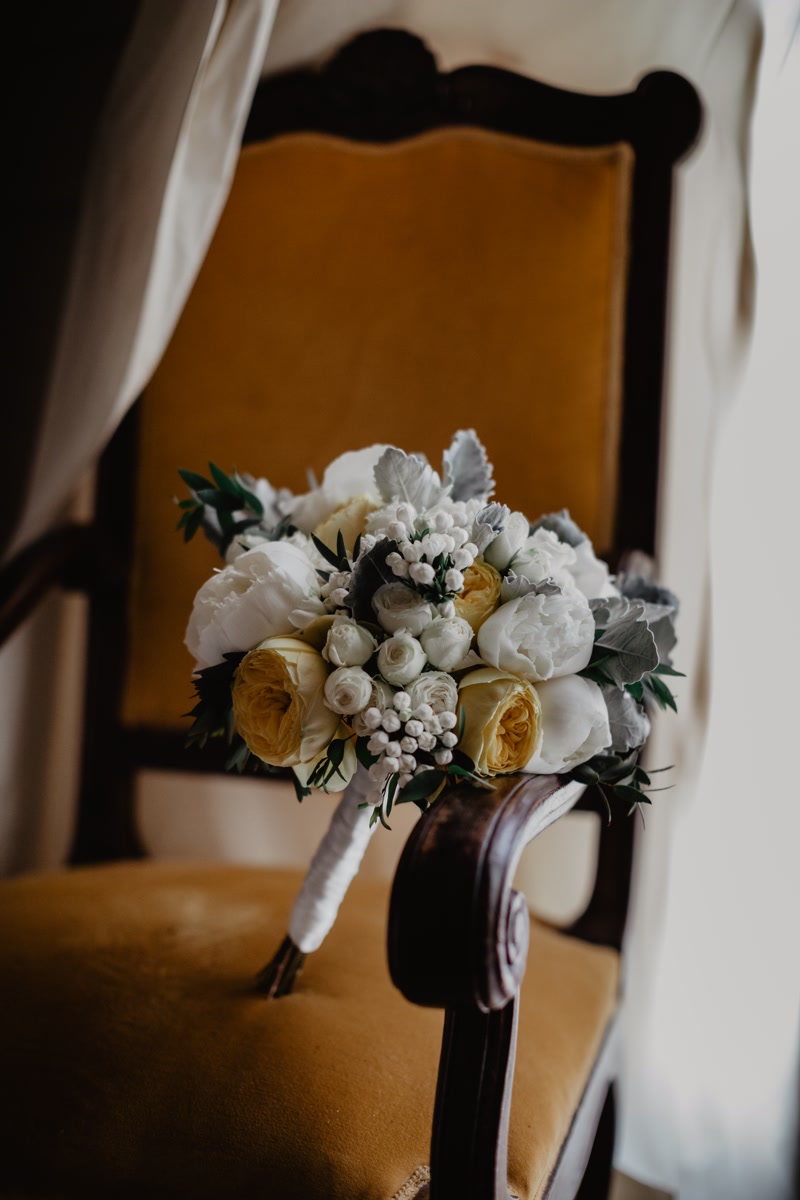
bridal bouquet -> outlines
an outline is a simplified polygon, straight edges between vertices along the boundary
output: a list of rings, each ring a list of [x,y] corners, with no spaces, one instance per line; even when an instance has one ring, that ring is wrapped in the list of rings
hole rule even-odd
[[[472,430],[455,434],[439,473],[422,457],[384,444],[344,454],[329,465],[320,485],[299,496],[248,475],[226,474],[211,463],[209,477],[181,471],[190,490],[179,525],[188,541],[200,527],[217,546],[227,563],[199,589],[185,640],[194,659],[197,698],[189,742],[203,746],[209,738],[227,738],[231,766],[241,770],[252,754],[266,769],[289,768],[300,800],[314,789],[347,793],[348,807],[328,836],[328,874],[342,859],[360,857],[371,827],[388,823],[394,805],[412,803],[424,810],[448,784],[464,780],[488,786],[495,775],[516,772],[558,774],[602,789],[632,807],[648,801],[649,778],[637,760],[650,728],[644,700],[675,708],[666,677],[678,674],[670,665],[677,602],[672,594],[635,576],[613,576],[565,511],[534,521],[492,499],[494,483],[486,452]]]

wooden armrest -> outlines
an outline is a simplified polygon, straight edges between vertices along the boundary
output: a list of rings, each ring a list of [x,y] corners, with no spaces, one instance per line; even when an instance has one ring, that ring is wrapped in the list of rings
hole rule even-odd
[[[578,783],[565,783],[557,776],[512,776],[495,780],[493,790],[464,786],[446,793],[416,824],[401,855],[393,886],[389,920],[389,964],[393,982],[410,1002],[446,1009],[434,1118],[431,1155],[431,1200],[507,1200],[507,1135],[516,1033],[516,998],[524,972],[528,945],[529,917],[526,899],[511,886],[521,852],[530,840],[575,804],[584,788]]]
[[[0,645],[7,640],[51,589],[57,586],[78,589],[88,589],[98,576],[99,542],[97,531],[92,525],[68,524],[49,532],[23,550],[0,570]]]

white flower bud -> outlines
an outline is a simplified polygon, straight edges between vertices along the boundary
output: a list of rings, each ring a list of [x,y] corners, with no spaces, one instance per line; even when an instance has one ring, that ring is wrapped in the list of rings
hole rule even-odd
[[[464,550],[471,555],[473,559],[477,557],[479,553],[478,547],[473,543],[468,541],[463,547]]]
[[[381,710],[374,706],[366,709],[363,715],[364,724],[370,729],[378,729],[381,723],[382,715]]]
[[[427,703],[422,703],[417,708],[417,716],[422,722],[429,720],[433,715],[433,708]]]
[[[400,759],[401,769],[406,772],[413,773],[417,765],[416,758],[411,754],[402,754]]]
[[[407,720],[405,728],[407,735],[413,738],[416,738],[423,733],[424,727],[421,721],[416,719]]]
[[[388,741],[388,742],[385,748],[385,753],[392,757],[398,757],[402,754],[400,743],[397,741]]]
[[[387,774],[394,774],[398,772],[400,768],[400,761],[398,757],[387,756],[382,760]],[[440,752],[444,754],[448,752]]]
[[[463,549],[457,549],[453,552],[452,557],[454,567],[460,571],[464,571],[471,566],[474,560],[472,554]]]
[[[457,735],[451,731],[441,733],[441,739],[442,745],[446,748],[452,748],[457,744],[458,740]]]
[[[441,616],[448,619],[456,616],[456,610],[454,602],[451,600],[441,602],[438,606],[438,611]]]
[[[388,531],[389,537],[396,541],[404,541],[408,539],[408,530],[404,522],[396,520],[390,522],[388,526]]]
[[[469,540],[469,534],[467,530],[459,526],[455,526],[449,530],[449,534],[452,538],[456,548],[463,547]]]
[[[337,607],[344,607],[346,599],[349,590],[345,588],[337,588],[330,593],[329,600]]]
[[[377,754],[382,752],[389,742],[389,735],[382,730],[378,730],[369,738],[368,747],[371,753]]]
[[[433,734],[437,736],[442,733],[442,728],[439,719],[437,715],[433,715],[426,723],[427,729]]]
[[[418,743],[416,738],[412,736],[404,736],[401,741],[400,744],[401,749],[404,753],[411,754],[415,753],[418,748]]]
[[[433,568],[429,563],[421,562],[411,563],[409,570],[409,575],[414,582],[423,586],[432,584],[435,577],[435,573]]]
[[[399,778],[399,787],[402,789],[406,784],[410,782],[413,777],[412,773],[401,771]]]
[[[393,551],[388,554],[385,561],[390,567],[394,567],[397,563],[405,561],[397,551]]]
[[[389,710],[382,714],[381,721],[384,730],[388,733],[396,732],[400,728],[401,722],[395,711]]]
[[[426,751],[430,751],[434,749],[437,740],[434,734],[424,730],[418,737],[419,749]]]
[[[420,542],[407,542],[402,545],[401,552],[404,558],[409,564],[418,562],[421,559],[423,552]]]
[[[462,590],[464,585],[464,576],[461,571],[451,567],[446,573],[445,578],[445,585],[448,591],[453,592],[458,592]]]
[[[437,510],[432,516],[431,522],[433,526],[438,532],[443,533],[452,527],[454,523],[452,515],[448,512],[444,510]]]
[[[406,502],[401,502],[396,509],[396,519],[404,523],[407,527],[411,528],[414,524],[417,515],[414,507],[410,504]]]
[[[456,712],[444,711],[439,714],[440,723],[443,730],[452,730],[457,726],[458,720]]]
[[[446,765],[452,762],[453,758],[452,750],[447,749],[437,751],[434,755],[434,758],[438,765]]]
[[[400,578],[408,578],[409,567],[408,563],[403,559],[399,557],[399,561],[393,564],[391,568],[394,575]]]
[[[399,711],[410,708],[411,702],[409,695],[403,691],[398,691],[393,698],[393,706]]]

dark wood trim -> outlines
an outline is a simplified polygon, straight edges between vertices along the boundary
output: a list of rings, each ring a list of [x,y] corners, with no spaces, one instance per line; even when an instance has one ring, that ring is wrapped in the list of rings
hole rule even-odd
[[[391,896],[388,938],[389,969],[394,983],[410,1002],[446,1009],[433,1127],[431,1200],[507,1200],[507,1142],[516,1030],[516,999],[525,968],[530,920],[526,900],[511,885],[521,850],[561,807],[565,811],[572,806],[559,777],[512,776],[495,779],[493,790],[465,786],[449,791],[421,817],[410,834],[397,868]]]
[[[51,531],[23,550],[0,571],[0,645],[4,645],[51,590],[58,587],[67,589],[88,591],[96,580],[102,556],[96,529],[92,526],[77,524],[68,524]]]

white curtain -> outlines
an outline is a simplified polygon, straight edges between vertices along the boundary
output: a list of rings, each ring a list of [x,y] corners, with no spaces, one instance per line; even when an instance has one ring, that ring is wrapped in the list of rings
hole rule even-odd
[[[77,482],[137,396],[159,360],[199,268],[228,193],[244,125],[263,61],[278,0],[142,0],[103,114],[93,152],[54,363],[26,508],[11,552],[41,533],[73,492]]]

